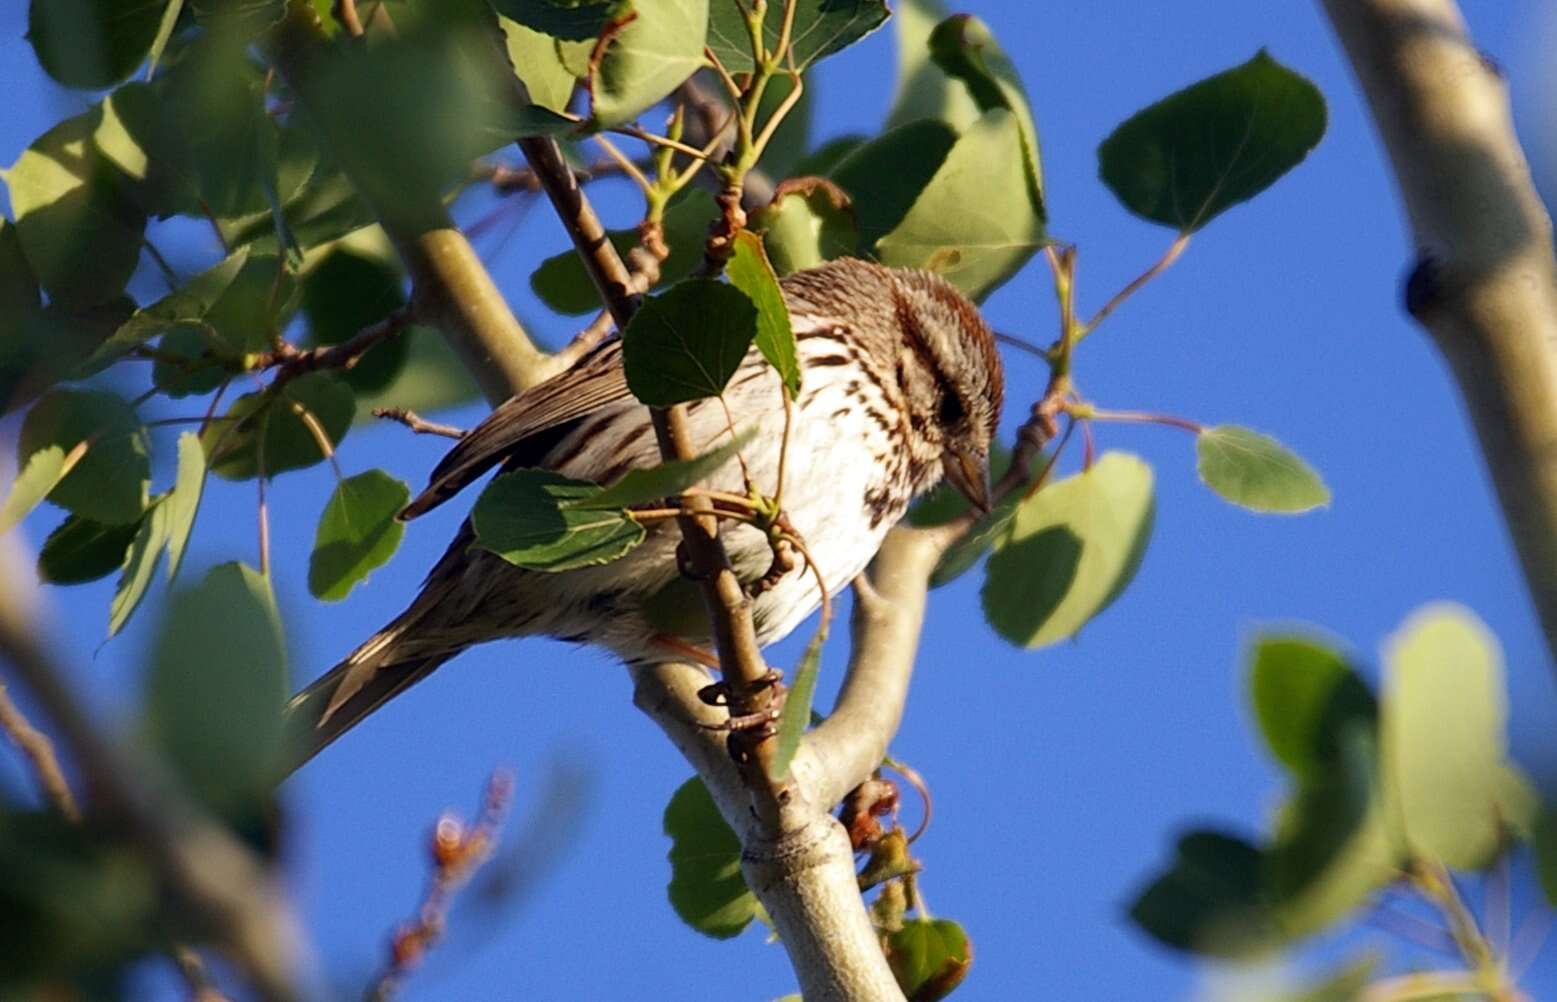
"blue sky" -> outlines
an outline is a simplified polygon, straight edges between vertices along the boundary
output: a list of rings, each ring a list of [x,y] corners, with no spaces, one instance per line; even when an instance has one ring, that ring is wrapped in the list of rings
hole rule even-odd
[[[1148,941],[1125,921],[1124,907],[1183,827],[1211,822],[1253,834],[1279,803],[1281,782],[1260,754],[1242,689],[1241,651],[1264,627],[1313,623],[1371,663],[1382,640],[1419,604],[1447,598],[1471,607],[1501,639],[1508,664],[1514,753],[1533,774],[1557,781],[1557,701],[1545,651],[1453,384],[1427,339],[1399,310],[1399,284],[1411,254],[1371,125],[1316,5],[1238,2],[1048,4],[968,2],[990,24],[1025,79],[1041,134],[1052,233],[1080,245],[1079,302],[1086,313],[1160,254],[1172,235],[1129,216],[1096,179],[1096,144],[1128,114],[1187,83],[1246,60],[1260,47],[1316,82],[1330,103],[1330,132],[1310,159],[1263,196],[1216,219],[1168,274],[1123,307],[1078,355],[1078,383],[1098,404],[1246,424],[1281,438],[1321,469],[1335,495],[1331,509],[1301,518],[1256,517],[1218,501],[1195,481],[1191,439],[1170,429],[1099,427],[1098,447],[1138,452],[1157,469],[1157,528],[1138,578],[1118,603],[1069,644],[1031,654],[1012,649],[982,624],[975,574],[935,594],[907,716],[892,753],[919,768],[935,790],[936,822],[916,848],[933,912],[965,923],[977,950],[971,978],[957,997],[1152,1000],[1190,997],[1198,968]],[[523,893],[494,911],[455,910],[450,937],[409,984],[406,999],[614,998],[771,999],[794,988],[783,950],[752,929],[734,942],[711,942],[682,927],[666,904],[661,809],[689,770],[657,731],[631,708],[627,675],[604,656],[530,640],[487,647],[464,656],[307,767],[288,787],[288,881],[330,975],[354,995],[381,961],[387,931],[412,912],[423,886],[425,831],[445,806],[471,812],[488,773],[499,764],[516,769]],[[322,671],[403,606],[463,514],[456,503],[412,525],[396,558],[342,604],[325,607],[306,597],[307,554],[332,475],[321,468],[280,477],[272,492],[274,565],[297,682]],[[45,593],[49,630],[104,719],[126,721],[157,606],[142,611],[123,637],[102,645],[111,582]],[[1553,87],[1537,41],[1557,27],[1533,0],[1474,0],[1464,5],[1478,43],[1508,70],[1526,134],[1557,122],[1538,94]],[[0,163],[86,99],[48,85],[26,46],[21,3],[0,12]],[[818,69],[816,137],[877,128],[892,93],[893,37],[885,30]],[[529,295],[528,267],[565,244],[561,229],[541,203],[476,240],[524,319],[556,343],[572,330]],[[212,484],[196,528],[190,566],[256,557],[253,485]],[[418,485],[441,453],[441,441],[374,426],[352,432],[341,453],[348,473],[379,466]],[[1056,326],[1047,272],[1035,261],[986,304],[993,326],[1046,343]],[[1010,355],[1008,427],[1043,386],[1042,364]],[[631,191],[610,181],[593,190],[619,224],[631,220]],[[839,636],[824,661],[824,690],[836,684],[846,648]],[[1557,986],[1557,948],[1549,949],[1528,984]],[[53,512],[30,518],[22,533],[34,547],[58,518]],[[573,793],[536,818],[547,784],[560,778]],[[146,977],[146,997],[175,997],[163,970]],[[1405,951],[1378,931],[1343,943]],[[803,637],[774,649],[775,664],[793,664]],[[14,760],[0,755],[0,780],[23,782]],[[447,418],[474,424],[474,407]]]

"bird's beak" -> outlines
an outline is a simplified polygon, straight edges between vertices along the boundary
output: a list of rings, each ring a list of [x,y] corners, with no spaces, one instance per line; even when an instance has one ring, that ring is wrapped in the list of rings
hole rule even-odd
[[[990,474],[987,456],[983,453],[948,447],[943,456],[943,464],[947,479],[969,502],[980,515],[988,514],[991,509],[991,495]]]

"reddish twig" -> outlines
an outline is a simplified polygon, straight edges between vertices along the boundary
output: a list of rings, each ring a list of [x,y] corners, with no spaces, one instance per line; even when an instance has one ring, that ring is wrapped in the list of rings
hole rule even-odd
[[[484,791],[481,810],[475,824],[468,827],[454,812],[443,812],[434,826],[430,847],[433,870],[427,889],[414,919],[401,925],[391,938],[389,964],[367,996],[376,1002],[387,1000],[441,938],[446,928],[448,911],[456,895],[492,855],[511,803],[514,780],[511,771],[499,768],[491,776]]]

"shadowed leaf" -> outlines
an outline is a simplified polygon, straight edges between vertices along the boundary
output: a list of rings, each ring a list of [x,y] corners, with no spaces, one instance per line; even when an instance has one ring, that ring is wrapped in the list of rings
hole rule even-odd
[[[14,489],[34,489],[52,474],[58,478],[46,495],[49,501],[83,517],[106,524],[122,524],[138,520],[145,508],[150,477],[149,436],[131,407],[114,395],[90,390],[59,389],[47,393],[32,407],[22,425],[16,449],[24,474]],[[66,458],[83,442],[86,446],[78,461],[60,476]],[[5,509],[7,517],[23,514],[9,499]],[[39,452],[48,453],[34,467],[32,457]]]
[[[701,780],[695,777],[683,784],[673,795],[664,813],[664,833],[673,841],[668,854],[672,871],[667,893],[678,916],[691,927],[713,938],[728,939],[740,933],[758,913],[758,902],[745,883],[740,867],[741,848],[736,836],[723,819]]]
[[[1141,217],[1186,232],[1194,232],[1225,210],[1258,194],[1303,160],[1321,139],[1327,125],[1324,98],[1310,82],[1279,64],[1262,50],[1249,62],[1196,83],[1144,109],[1119,126],[1098,148],[1099,172],[1105,183],[1128,209]]]
[[[571,506],[569,502],[587,503],[603,490],[596,484],[566,478],[548,471],[524,469],[496,477],[478,499],[471,514],[476,546],[492,552],[515,565],[541,571],[556,572],[609,562],[625,554],[644,540],[645,530],[620,509],[598,509]]]
[[[746,295],[732,286],[706,279],[688,279],[661,295],[645,301],[630,321],[623,337],[623,360],[627,382],[634,396],[646,405],[662,407],[719,394],[739,366],[756,334],[758,312]]]
[[[748,230],[736,234],[733,253],[726,268],[730,283],[747,295],[757,310],[756,345],[764,357],[778,372],[791,397],[797,397],[800,391],[801,377],[797,346],[788,310],[776,275],[764,252],[762,238]]]
[[[123,566],[129,547],[139,531],[139,522],[120,525],[104,525],[69,514],[60,525],[47,537],[39,551],[37,569],[40,580],[61,585],[81,584],[104,577]]]

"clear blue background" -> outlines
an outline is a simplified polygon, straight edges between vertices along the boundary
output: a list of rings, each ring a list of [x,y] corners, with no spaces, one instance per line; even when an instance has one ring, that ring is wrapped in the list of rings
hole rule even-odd
[[[1371,662],[1382,640],[1419,604],[1448,598],[1471,607],[1501,639],[1507,658],[1516,756],[1549,786],[1557,774],[1557,702],[1546,655],[1462,409],[1442,362],[1397,305],[1410,250],[1371,125],[1317,6],[1221,0],[1197,4],[985,2],[966,5],[987,20],[1022,72],[1039,122],[1054,235],[1079,244],[1081,307],[1093,308],[1158,255],[1172,235],[1128,216],[1096,180],[1095,146],[1129,113],[1185,84],[1245,60],[1261,47],[1318,83],[1330,102],[1330,131],[1315,154],[1269,193],[1215,221],[1173,270],[1125,306],[1080,353],[1079,384],[1099,404],[1247,424],[1283,438],[1322,470],[1335,494],[1331,509],[1301,518],[1255,517],[1222,503],[1196,483],[1190,437],[1164,428],[1100,426],[1099,447],[1138,451],[1157,469],[1157,529],[1139,577],[1120,601],[1071,644],[1032,654],[1012,650],[982,624],[975,574],[935,595],[908,713],[892,752],[921,769],[935,791],[936,823],[915,849],[932,909],[967,925],[978,957],[960,998],[1170,999],[1196,991],[1197,965],[1148,941],[1126,922],[1123,909],[1184,825],[1211,823],[1255,833],[1280,800],[1280,781],[1256,748],[1239,662],[1249,640],[1271,624],[1315,623]],[[352,998],[383,959],[387,931],[412,911],[423,887],[425,833],[446,806],[469,812],[494,766],[516,768],[520,792],[505,859],[521,876],[519,893],[488,908],[456,908],[449,939],[409,983],[406,999],[770,999],[794,988],[784,952],[755,929],[725,944],[684,929],[666,904],[661,808],[689,771],[661,735],[630,707],[627,675],[603,656],[529,640],[490,646],[463,657],[306,768],[288,787],[287,880],[331,978]],[[299,683],[322,671],[401,607],[456,525],[460,504],[412,526],[396,559],[340,605],[323,607],[305,595],[306,556],[332,475],[323,467],[282,477],[272,491],[275,571]],[[112,582],[45,593],[48,629],[105,719],[128,723],[160,595],[119,640],[101,644]],[[1525,133],[1550,150],[1557,78],[1549,68],[1557,15],[1534,0],[1474,0],[1465,4],[1476,41],[1508,70]],[[25,41],[22,3],[0,12],[0,162],[10,163],[35,135],[87,102],[45,81]],[[887,29],[819,69],[817,136],[877,128],[892,93],[893,34]],[[565,242],[544,204],[499,216],[476,240],[524,317],[555,344],[571,333],[569,321],[545,315],[527,291],[527,265]],[[253,486],[212,482],[196,529],[192,566],[256,557]],[[379,465],[419,485],[444,444],[389,426],[355,430],[341,452],[349,473]],[[1048,274],[1036,261],[987,303],[993,326],[1046,343],[1056,330]],[[1042,387],[1042,365],[1010,356],[1011,420]],[[631,191],[612,181],[591,189],[615,221],[632,219]],[[1528,976],[1534,998],[1557,998],[1555,947]],[[1369,929],[1318,954],[1374,943],[1409,959],[1397,940]],[[142,982],[147,997],[171,997],[178,983],[157,963]],[[204,232],[189,228],[176,263],[211,252]],[[22,534],[35,547],[59,516],[49,512],[28,520]],[[0,780],[19,788],[29,782],[11,755],[0,757]],[[836,682],[845,652],[841,637],[827,655],[825,684]],[[1530,906],[1528,872],[1517,869],[1516,917]],[[158,439],[158,476],[168,477],[172,439]],[[774,651],[777,664],[794,662],[795,640]],[[474,406],[449,417],[467,425],[480,417]]]

